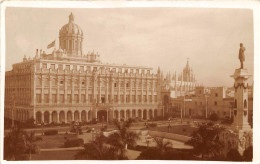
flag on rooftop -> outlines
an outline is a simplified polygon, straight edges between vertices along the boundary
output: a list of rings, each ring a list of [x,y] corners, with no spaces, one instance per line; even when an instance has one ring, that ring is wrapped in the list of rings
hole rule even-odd
[[[51,48],[55,46],[55,40],[47,46],[47,49]]]

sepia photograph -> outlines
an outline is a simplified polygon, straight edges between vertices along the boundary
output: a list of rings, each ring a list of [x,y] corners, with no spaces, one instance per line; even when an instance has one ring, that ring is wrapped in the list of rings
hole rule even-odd
[[[3,161],[24,161],[107,160],[170,160],[201,161],[253,161],[253,111],[254,87],[254,14],[252,9],[240,8],[158,7],[103,7],[91,8],[21,7],[9,6],[5,8],[4,15],[5,43],[5,64],[4,81],[3,114]]]

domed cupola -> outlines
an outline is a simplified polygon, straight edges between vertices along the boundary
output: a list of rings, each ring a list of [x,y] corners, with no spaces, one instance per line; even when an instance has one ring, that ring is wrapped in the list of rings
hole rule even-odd
[[[74,15],[71,13],[69,16],[69,22],[62,27],[59,32],[59,40],[60,48],[67,53],[68,56],[82,56],[82,48],[83,36],[83,32],[81,28],[76,24],[74,22]]]

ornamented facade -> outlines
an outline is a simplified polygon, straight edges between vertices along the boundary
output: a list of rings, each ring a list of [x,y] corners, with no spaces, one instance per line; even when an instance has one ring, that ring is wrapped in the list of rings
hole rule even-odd
[[[70,14],[69,19],[69,23],[62,27],[59,32],[59,49],[54,51],[50,54],[46,54],[45,52],[37,49],[34,59],[24,57],[23,62],[13,64],[13,69],[6,72],[5,83],[5,117],[12,118],[16,120],[23,121],[34,118],[37,124],[54,122],[59,123],[63,122],[68,123],[72,121],[80,121],[101,120],[108,121],[114,119],[126,119],[131,118],[148,119],[162,115],[161,94],[163,86],[161,86],[161,73],[159,69],[156,74],[152,74],[152,68],[139,66],[116,65],[104,64],[100,62],[98,53],[83,54],[82,50],[83,32],[79,26],[74,23],[74,15]]]

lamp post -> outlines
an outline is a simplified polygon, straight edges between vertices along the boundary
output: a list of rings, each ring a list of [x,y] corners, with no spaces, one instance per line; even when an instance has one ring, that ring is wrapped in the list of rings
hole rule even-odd
[[[171,119],[169,117],[168,122],[168,133],[169,133],[171,126]]]
[[[92,141],[94,141],[94,135],[95,129],[93,127],[91,131],[92,135]]]

